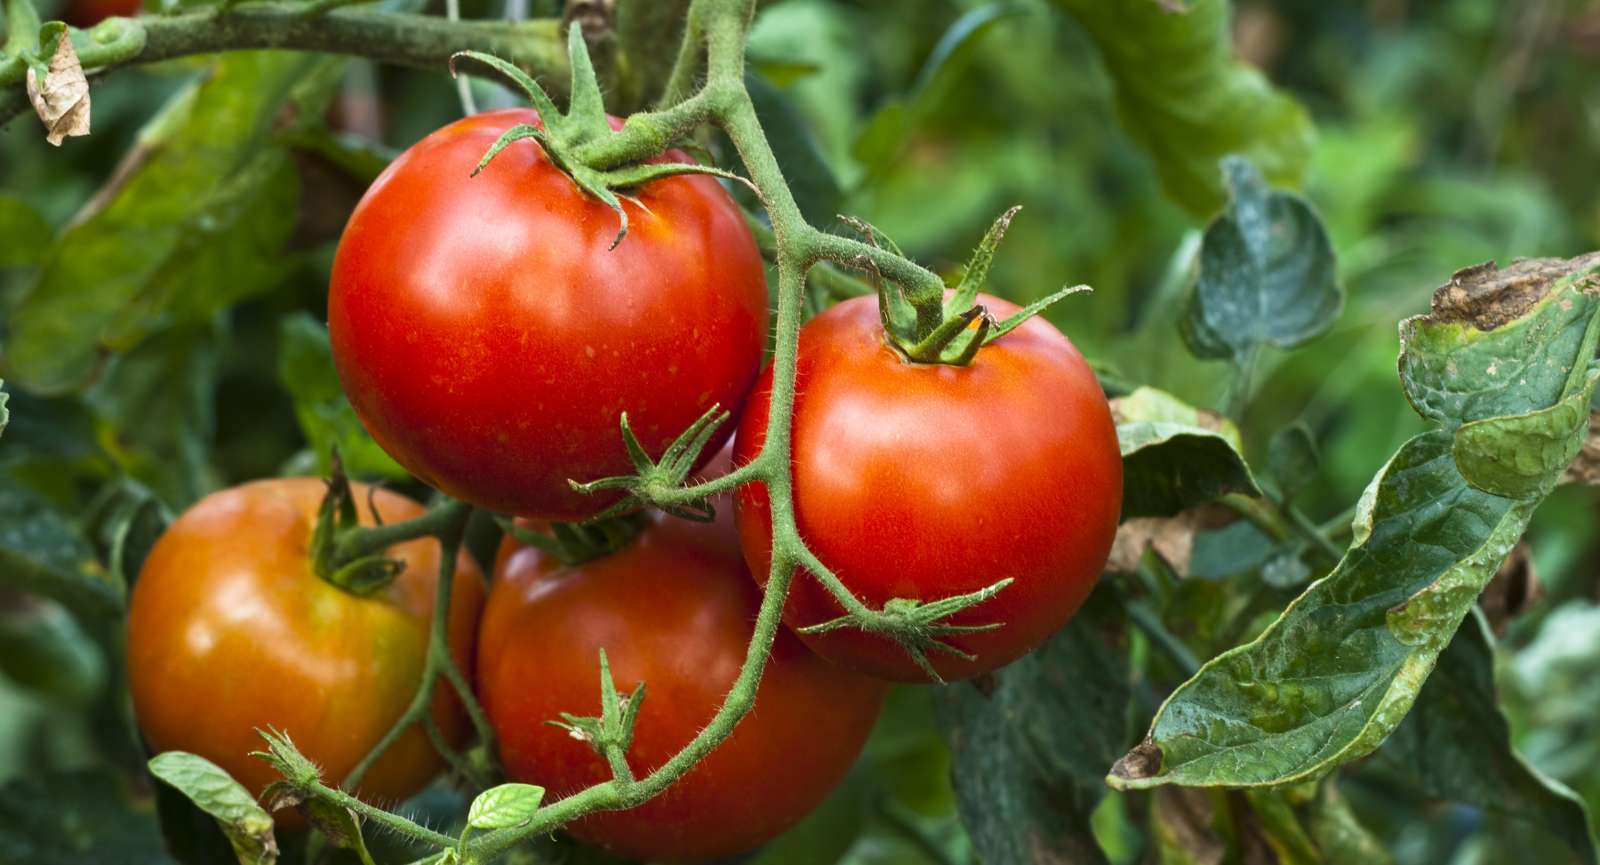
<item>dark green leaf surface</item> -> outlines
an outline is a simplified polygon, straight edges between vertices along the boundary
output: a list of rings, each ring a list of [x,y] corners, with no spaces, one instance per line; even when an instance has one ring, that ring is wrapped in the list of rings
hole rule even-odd
[[[1315,441],[1308,427],[1303,423],[1294,423],[1282,429],[1271,438],[1268,448],[1268,467],[1284,499],[1291,500],[1308,483],[1314,479],[1320,459]]]
[[[1089,817],[1105,792],[1101,777],[1105,767],[1126,746],[1130,693],[1128,655],[1119,603],[1110,590],[1103,586],[1067,626],[1036,652],[994,673],[988,694],[971,682],[944,686],[936,690],[936,711],[953,755],[953,776],[961,817],[983,862],[1013,865],[1045,865],[1058,862],[1101,863],[1106,861],[1090,830]]]
[[[1539,497],[1507,499],[1472,486],[1457,468],[1457,428],[1466,423],[1539,411],[1571,397],[1587,403],[1595,380],[1586,374],[1594,359],[1600,300],[1583,289],[1594,289],[1590,263],[1548,263],[1547,279],[1506,281],[1524,296],[1515,316],[1486,331],[1462,321],[1458,306],[1436,297],[1434,314],[1402,324],[1402,374],[1413,401],[1441,426],[1409,440],[1374,479],[1357,506],[1352,547],[1333,572],[1310,587],[1257,639],[1212,659],[1161,706],[1146,741],[1117,763],[1109,780],[1115,787],[1134,788],[1162,784],[1252,786],[1308,780],[1373,751],[1400,723],[1461,620],[1525,528]],[[1522,369],[1516,389],[1498,388],[1490,357],[1538,358]],[[1518,447],[1524,430],[1514,425],[1501,429],[1504,448]]]
[[[1115,87],[1119,117],[1132,136],[1149,150],[1169,195],[1199,217],[1209,217],[1225,198],[1215,166],[1228,154],[1246,155],[1277,185],[1298,186],[1311,156],[1315,133],[1308,115],[1293,98],[1274,89],[1258,70],[1235,59],[1230,29],[1229,0],[1057,0],[1086,30],[1098,46]]]
[[[88,863],[114,863],[118,865],[167,865],[172,861],[163,849],[150,806],[133,800],[120,776],[108,771],[84,771],[16,779],[0,788],[0,862],[33,865],[84,865]]]
[[[199,808],[215,818],[230,842],[241,865],[272,865],[277,859],[277,847],[273,831],[273,819],[256,801],[252,794],[215,764],[197,755],[171,750],[149,760],[149,770],[154,776],[183,793]]]
[[[1583,801],[1568,788],[1533,769],[1512,747],[1509,727],[1496,702],[1491,639],[1483,616],[1476,611],[1460,629],[1439,659],[1436,670],[1422,690],[1410,714],[1380,750],[1378,757],[1404,771],[1429,797],[1471,804],[1483,809],[1536,824],[1564,840],[1585,863],[1596,863],[1596,848],[1589,815]]]
[[[48,246],[53,233],[50,224],[37,212],[23,201],[11,195],[0,194],[0,267],[6,267],[37,264],[43,252]]]
[[[1142,386],[1127,397],[1116,398],[1112,404],[1124,466],[1123,518],[1172,515],[1230,493],[1261,494],[1242,456],[1237,429],[1223,417],[1200,411],[1159,390]]]
[[[202,321],[241,298],[269,287],[283,275],[282,247],[293,230],[298,192],[287,151],[272,142],[273,129],[296,84],[328,61],[296,55],[259,52],[229,55],[175,97],[142,132],[119,177],[92,202],[87,214],[62,233],[43,259],[39,276],[12,312],[5,349],[5,362],[19,383],[42,394],[75,390],[91,380],[104,351],[126,351],[154,330],[174,321]]]
[[[357,417],[342,389],[335,370],[326,327],[308,315],[300,314],[283,320],[281,325],[278,364],[279,380],[294,400],[296,416],[309,444],[316,455],[318,471],[325,474],[331,469],[331,452],[336,447],[348,473],[359,478],[374,477],[403,478],[407,473],[374,442]]]
[[[7,588],[30,592],[55,599],[80,615],[92,618],[114,617],[120,613],[124,602],[124,588],[109,578],[96,561],[93,550],[68,520],[58,513],[50,503],[12,479],[0,476],[0,572]]]
[[[1302,197],[1269,189],[1255,167],[1243,159],[1229,158],[1221,162],[1230,192],[1229,208],[1206,228],[1200,255],[1200,270],[1181,329],[1189,348],[1198,357],[1242,361],[1263,344],[1291,349],[1326,331],[1338,317],[1345,295],[1337,280],[1332,245],[1317,215]]]

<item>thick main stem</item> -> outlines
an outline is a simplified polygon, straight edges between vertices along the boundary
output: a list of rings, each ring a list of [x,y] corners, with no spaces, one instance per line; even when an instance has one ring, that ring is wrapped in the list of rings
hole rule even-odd
[[[358,56],[398,65],[444,70],[453,54],[467,49],[492,53],[545,80],[545,86],[564,92],[568,62],[558,20],[548,19],[517,22],[495,20],[451,21],[435,16],[390,13],[361,9],[338,9],[318,14],[314,2],[268,2],[247,4],[224,10],[217,6],[184,14],[108,20],[92,30],[73,30],[74,46],[86,70],[155,62],[192,55],[247,49],[288,49]],[[19,56],[0,60],[0,85],[20,84],[27,66]],[[134,30],[143,32],[142,40],[131,35]],[[117,39],[101,40],[115,34]]]

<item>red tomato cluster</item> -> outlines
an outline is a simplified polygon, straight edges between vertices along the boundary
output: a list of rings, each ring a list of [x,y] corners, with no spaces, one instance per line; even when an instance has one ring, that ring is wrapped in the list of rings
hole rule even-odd
[[[617,499],[574,493],[568,482],[633,472],[618,424],[623,414],[653,459],[714,404],[740,415],[734,463],[751,461],[764,447],[772,392],[771,370],[758,380],[768,319],[764,266],[739,208],[713,178],[686,175],[651,182],[627,199],[630,232],[613,250],[618,215],[582,191],[530,141],[510,146],[474,177],[471,170],[504,130],[538,119],[529,111],[498,111],[457,121],[412,146],[376,181],[350,219],[334,261],[328,317],[336,365],[352,404],[374,438],[417,477],[460,500],[532,521],[588,519]],[[802,540],[872,610],[898,598],[929,602],[1011,580],[999,595],[953,615],[951,625],[1000,624],[947,638],[966,657],[929,653],[942,678],[966,678],[1000,667],[1038,646],[1079,608],[1106,561],[1121,505],[1121,462],[1107,403],[1091,370],[1065,336],[1035,318],[982,349],[970,366],[910,363],[886,341],[873,298],[835,305],[801,329],[792,446],[793,511]],[[134,594],[128,653],[136,711],[150,745],[206,755],[257,790],[270,779],[264,765],[248,759],[258,726],[283,728],[332,777],[342,777],[401,713],[420,675],[439,547],[430,539],[391,549],[408,567],[377,597],[356,598],[312,575],[307,541],[322,487],[309,480],[252,483],[205,499],[170,528],[147,561]],[[742,666],[770,569],[772,518],[767,489],[757,481],[738,490],[733,517],[706,524],[652,516],[631,546],[575,565],[506,539],[480,623],[481,578],[463,557],[451,612],[451,650],[473,677],[508,775],[563,797],[609,778],[613,770],[586,740],[547,722],[600,712],[599,653],[604,648],[619,691],[647,684],[626,761],[638,778],[661,766],[710,723]],[[876,717],[887,680],[927,681],[926,675],[894,641],[847,628],[803,636],[780,628],[750,713],[718,747],[661,795],[627,811],[590,814],[567,827],[577,838],[651,861],[702,861],[748,850],[789,827],[823,798],[852,764]],[[439,757],[416,729],[385,753],[361,791],[387,800],[411,794],[439,769]],[[794,630],[840,617],[844,610],[815,578],[797,572],[783,618]],[[447,740],[464,733],[459,707],[442,695],[433,709]],[[415,503],[379,493],[377,511],[389,522],[416,514]],[[191,693],[226,694],[204,715],[187,710]],[[1002,318],[1017,308],[986,295],[979,302]]]

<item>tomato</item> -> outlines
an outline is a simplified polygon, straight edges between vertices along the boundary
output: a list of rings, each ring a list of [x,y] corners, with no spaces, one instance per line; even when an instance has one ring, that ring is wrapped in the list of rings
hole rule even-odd
[[[62,20],[75,27],[90,28],[109,17],[132,17],[141,13],[143,5],[142,0],[70,0],[63,13]]]
[[[715,524],[697,524],[659,516],[631,547],[571,568],[532,547],[503,546],[480,633],[477,687],[511,778],[547,787],[551,796],[563,796],[611,778],[607,764],[589,745],[546,723],[567,714],[600,715],[598,651],[604,647],[618,690],[625,695],[641,680],[647,686],[628,759],[638,778],[665,763],[709,723],[737,676],[761,599],[744,567],[730,518]],[[745,851],[780,833],[814,808],[846,773],[870,731],[884,695],[882,683],[827,664],[780,628],[753,708],[724,743],[664,792],[633,810],[590,814],[565,828],[581,840],[646,861],[699,862]]]
[[[792,446],[793,490],[797,528],[808,545],[854,594],[875,610],[895,597],[929,601],[976,591],[1008,577],[1016,580],[996,596],[945,619],[954,625],[1004,624],[998,630],[949,636],[947,642],[977,657],[971,661],[932,651],[927,657],[945,680],[967,678],[1006,664],[1039,645],[1066,622],[1089,594],[1108,555],[1119,518],[1123,474],[1115,428],[1096,376],[1070,342],[1045,320],[1034,318],[979,351],[970,367],[908,363],[885,343],[875,297],[842,302],[806,324],[800,331]],[[906,682],[928,679],[898,643],[848,627],[802,638],[826,658],[875,675]],[[747,561],[763,583],[770,565],[770,504],[764,486],[747,484],[738,493],[738,524]],[[797,573],[785,613],[786,623],[797,628],[834,619],[844,611],[815,579]],[[764,442],[772,387],[770,369],[747,404],[735,448],[736,465],[754,458]],[[982,294],[977,302],[1003,320],[1018,307]]]
[[[129,684],[140,729],[154,751],[184,750],[209,758],[257,794],[278,776],[265,761],[247,756],[265,745],[255,730],[270,727],[286,731],[300,750],[322,768],[326,782],[337,785],[395,722],[415,695],[423,668],[440,559],[439,542],[425,538],[392,546],[386,553],[406,565],[394,582],[370,597],[356,597],[314,575],[308,549],[325,484],[313,478],[260,480],[216,493],[198,502],[167,529],[148,555],[132,593],[127,636]],[[422,730],[413,725],[381,756],[359,786],[365,798],[392,802],[416,792],[441,769],[441,760]],[[481,572],[464,553],[458,561],[448,632],[454,658],[468,670],[484,591]],[[433,707],[433,717],[450,741],[460,742],[467,731],[466,718],[448,685],[440,685]],[[379,489],[373,500],[385,523],[418,517],[422,506],[402,496]],[[357,484],[355,494],[364,522],[369,522],[368,490]]]
[[[760,254],[736,204],[712,177],[678,175],[634,190],[627,237],[611,250],[619,224],[616,212],[581,191],[529,139],[506,148],[475,178],[469,174],[502,131],[538,119],[530,110],[504,110],[469,117],[440,129],[406,151],[373,184],[349,220],[333,263],[328,322],[337,368],[356,411],[379,444],[418,478],[456,497],[495,511],[570,521],[594,515],[618,496],[576,494],[567,482],[633,473],[618,425],[623,411],[646,451],[656,455],[714,403],[736,413],[759,372],[767,319],[767,292]]]

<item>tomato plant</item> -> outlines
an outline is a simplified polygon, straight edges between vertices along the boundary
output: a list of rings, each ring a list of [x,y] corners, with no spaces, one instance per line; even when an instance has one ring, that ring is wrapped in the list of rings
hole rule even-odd
[[[426,652],[440,556],[438,541],[418,538],[387,550],[404,568],[393,582],[369,597],[358,597],[316,575],[309,552],[324,485],[316,479],[262,480],[214,493],[187,511],[163,533],[144,562],[129,605],[127,645],[128,682],[141,733],[155,751],[184,750],[208,758],[258,793],[277,777],[267,764],[249,755],[263,748],[257,729],[282,730],[333,778],[343,779],[388,731],[413,697]],[[399,799],[414,793],[441,770],[443,763],[421,728],[411,728],[371,768],[358,789],[377,799]],[[448,644],[458,663],[470,664],[483,592],[482,577],[463,555],[452,593]],[[468,728],[459,703],[442,691],[434,701],[430,716],[448,742],[460,743]],[[380,519],[393,522],[419,516],[422,507],[398,494],[374,489],[370,499]],[[364,510],[369,490],[356,488]]]
[[[741,557],[730,518],[708,526],[665,516],[652,522],[631,547],[572,567],[546,552],[507,540],[501,551],[483,621],[477,670],[478,691],[498,737],[510,777],[548,786],[550,795],[567,796],[610,777],[608,763],[589,743],[550,723],[566,714],[599,710],[595,689],[598,653],[603,649],[620,690],[646,685],[627,759],[636,774],[646,774],[669,760],[711,720],[742,664],[760,600]],[[661,795],[628,811],[595,813],[567,827],[575,836],[630,857],[662,861],[703,862],[747,851],[797,822],[840,781],[858,754],[878,714],[884,686],[821,661],[791,635],[779,634],[774,645],[749,718],[695,768]]]
[[[909,362],[885,341],[876,297],[843,301],[812,320],[800,331],[793,426],[794,517],[801,536],[850,591],[872,606],[900,598],[924,602],[972,592],[1006,578],[1014,581],[991,600],[966,608],[947,620],[957,627],[1004,623],[994,630],[956,634],[948,642],[973,657],[931,656],[932,665],[947,679],[966,678],[1000,667],[1036,647],[1060,628],[1093,589],[1109,551],[1120,513],[1123,470],[1114,426],[1099,382],[1074,346],[1048,323],[1035,318],[979,351],[969,366]],[[921,682],[927,677],[892,639],[853,629],[804,636],[808,645],[831,660],[887,678]],[[764,577],[769,569],[772,521],[765,489],[751,484],[739,491],[739,530],[753,572]],[[816,582],[800,577],[791,592],[784,620],[794,628],[817,625],[844,615],[844,609]],[[735,459],[747,463],[765,444],[771,372],[755,390],[740,426]],[[1000,318],[1018,312],[1017,306],[982,294],[978,302]]]
[[[631,466],[616,428],[623,411],[645,450],[656,454],[716,404],[735,411],[756,376],[765,339],[767,295],[761,260],[740,211],[715,180],[701,176],[655,180],[631,194],[628,242],[616,245],[617,215],[578,188],[531,143],[507,149],[473,177],[473,169],[499,136],[515,125],[538,120],[530,110],[504,110],[464,118],[423,139],[389,165],[350,217],[333,263],[328,315],[334,355],[351,402],[377,442],[414,474],[451,495],[496,510],[551,519],[575,519],[593,515],[610,501],[573,492],[568,483],[620,474]]]
[[[1600,542],[1593,530],[1600,476],[1600,270],[1592,3],[1383,3],[641,0],[363,4],[341,0],[170,1],[114,16],[64,0],[0,0],[0,862],[243,865],[735,862],[745,865],[1569,862],[1598,865]]]

